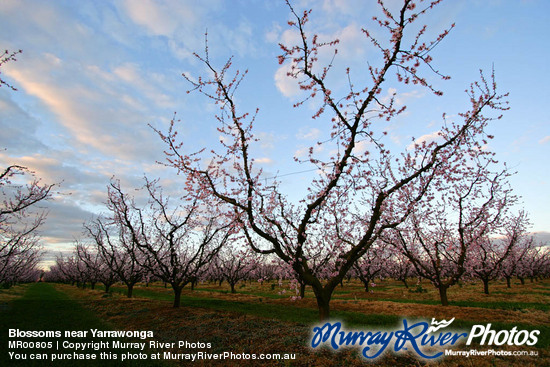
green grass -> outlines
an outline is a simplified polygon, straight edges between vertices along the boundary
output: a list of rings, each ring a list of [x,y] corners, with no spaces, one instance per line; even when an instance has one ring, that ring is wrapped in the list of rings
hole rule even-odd
[[[30,360],[31,354],[40,353],[52,353],[71,354],[76,351],[72,349],[64,349],[56,350],[56,342],[66,340],[74,342],[101,341],[111,341],[116,339],[92,339],[90,331],[87,338],[65,338],[63,332],[67,330],[87,330],[91,329],[110,330],[114,329],[108,324],[96,317],[92,312],[85,309],[75,301],[70,299],[63,293],[56,290],[51,284],[43,283],[28,284],[26,293],[20,298],[14,300],[0,310],[0,324],[2,332],[0,336],[0,366],[99,366],[121,366],[121,361],[99,360],[99,351],[96,352],[98,360],[72,360],[54,361],[48,360],[44,361]],[[27,331],[62,331],[62,338],[9,338],[8,329],[17,329]],[[53,349],[8,349],[8,340],[21,340],[27,342],[52,342]],[[148,361],[124,363],[124,366],[161,366],[153,361]],[[9,358],[9,352],[13,352],[27,355],[27,359],[18,361]],[[94,353],[93,349],[88,349],[77,353]],[[121,354],[129,350],[117,350]],[[135,349],[129,351],[135,354]],[[125,339],[121,341],[131,341]]]
[[[288,294],[284,294],[270,293],[263,291],[249,291],[241,289],[238,289],[237,292],[239,294],[254,295],[260,297],[268,298],[273,299],[277,299],[288,298],[289,296]],[[230,290],[219,289],[199,288],[195,288],[196,291],[208,292],[226,294],[230,294]]]
[[[449,301],[449,305],[453,306],[468,307],[474,307],[490,309],[516,310],[531,309],[543,311],[550,311],[550,305],[541,303],[513,302],[498,302],[460,301]],[[425,300],[403,299],[383,298],[385,299],[374,299],[373,302],[380,301],[385,301],[401,303],[415,304],[438,305],[442,303],[438,300]]]
[[[550,311],[550,304],[546,303],[522,302],[492,301],[478,302],[480,301],[450,301],[449,304],[453,306],[468,307],[474,307],[490,309],[517,310],[521,310],[528,309],[544,311]],[[135,287],[133,293],[136,297],[142,297],[159,300],[173,300],[174,295],[171,288],[153,287]],[[410,304],[440,305],[440,300],[427,300],[395,298],[378,298],[370,300],[374,302],[379,301],[385,301]],[[253,295],[266,298],[275,299],[288,298],[289,294],[283,295],[276,295],[263,292],[244,291],[240,290],[236,293],[242,294]],[[126,287],[122,286],[112,286],[111,291],[125,295],[126,293]],[[196,288],[197,291],[207,291],[226,294],[230,292],[224,290]],[[196,299],[196,297],[188,297],[182,296],[182,305],[185,299]],[[349,298],[335,297],[335,299],[346,300],[354,300],[354,298]],[[103,285],[98,285],[95,289],[104,290]]]
[[[488,301],[483,302],[475,301],[450,301],[448,304],[463,307],[474,307],[490,309],[516,310],[529,309],[548,311],[550,310],[550,304],[530,302],[510,302]],[[134,296],[143,297],[160,300],[173,300],[173,293],[171,288],[155,287],[139,288],[134,288]],[[435,305],[440,305],[440,301],[437,299],[430,300],[426,299],[382,298],[376,298],[372,299],[365,299],[373,302],[380,301],[403,303]],[[289,298],[289,294],[280,295],[276,294],[272,294],[260,291],[250,291],[238,290],[237,293],[273,299]],[[230,290],[201,288],[194,288],[198,291],[228,294]],[[126,294],[126,287],[122,286],[112,286],[111,291],[121,294]],[[354,290],[344,290],[340,291],[336,290],[334,295],[336,296],[354,292]],[[336,297],[334,299],[347,300],[358,300],[354,298]],[[100,284],[96,289],[102,290],[103,288]],[[310,292],[306,292],[306,296],[310,296]],[[198,298],[194,296],[186,298]],[[185,297],[186,296],[182,296],[182,301]]]
[[[244,302],[202,297],[181,296],[181,307],[192,307],[213,309],[223,311],[244,313],[265,318],[277,319],[282,321],[293,322],[303,324],[312,324],[317,322],[319,317],[317,309],[298,307],[283,307],[277,304]],[[334,319],[341,320],[350,325],[388,325],[397,323],[400,319],[399,317],[390,315],[368,315],[360,313],[344,311],[332,311],[331,314]],[[134,290],[134,296],[164,301],[173,301],[173,293],[161,292],[140,288]],[[124,295],[126,290],[122,287],[110,287],[113,291]]]

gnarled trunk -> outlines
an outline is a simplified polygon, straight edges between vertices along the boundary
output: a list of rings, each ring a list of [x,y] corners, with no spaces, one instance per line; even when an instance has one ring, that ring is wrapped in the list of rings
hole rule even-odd
[[[318,288],[313,285],[313,290],[316,297],[319,313],[319,317],[320,321],[325,321],[329,319],[330,315],[330,301],[332,292],[327,290],[323,288]]]
[[[449,306],[447,294],[448,287],[446,286],[439,286],[438,288],[441,302],[442,306]]]

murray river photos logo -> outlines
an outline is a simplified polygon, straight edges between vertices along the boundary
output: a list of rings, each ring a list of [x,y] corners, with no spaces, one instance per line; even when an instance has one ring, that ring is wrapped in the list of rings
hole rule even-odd
[[[404,327],[393,330],[377,331],[346,331],[340,322],[328,322],[321,326],[314,326],[311,345],[314,349],[324,344],[335,350],[347,346],[354,346],[361,347],[361,354],[368,359],[374,359],[380,356],[387,350],[393,350],[393,352],[408,351],[413,351],[419,356],[426,359],[433,359],[441,357],[444,353],[443,349],[447,349],[464,342],[468,346],[475,342],[481,345],[494,346],[511,345],[518,346],[524,345],[531,346],[536,344],[538,340],[539,330],[518,330],[516,326],[509,330],[493,330],[490,323],[485,325],[474,325],[469,332],[460,332],[445,330],[455,319],[437,321],[433,318],[431,324],[425,321],[412,323],[405,319],[401,320]]]

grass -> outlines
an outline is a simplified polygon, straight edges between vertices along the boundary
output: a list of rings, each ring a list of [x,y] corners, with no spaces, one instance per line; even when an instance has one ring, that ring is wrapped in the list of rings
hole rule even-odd
[[[514,310],[518,310],[531,309],[543,311],[550,311],[550,304],[522,302],[497,302],[493,301],[489,302],[463,301],[450,301],[449,305],[464,307],[474,307],[491,309]],[[400,299],[391,299],[382,298],[376,300],[381,301],[385,301],[401,303],[410,303],[432,305],[440,305],[440,301],[434,300],[422,300]]]
[[[113,330],[112,325],[100,319],[88,309],[84,308],[77,302],[71,299],[65,294],[55,289],[53,285],[45,283],[36,283],[24,286],[25,292],[20,298],[10,301],[0,313],[0,324],[2,331],[0,338],[0,343],[2,350],[0,354],[0,366],[42,366],[46,365],[65,366],[97,366],[99,361],[85,360],[79,360],[77,364],[74,360],[52,361],[46,361],[31,360],[31,354],[35,356],[39,353],[71,354],[76,350],[68,349],[55,350],[56,342],[64,340],[83,342],[96,341],[91,338],[91,334],[83,338],[30,338],[9,338],[8,329],[17,329],[25,331],[45,331],[88,330],[92,329],[107,330]],[[8,349],[8,340],[21,340],[27,342],[52,342],[53,349]],[[15,360],[9,358],[9,352],[13,352],[26,355],[27,360]],[[120,366],[120,361],[100,361],[103,366]],[[124,365],[133,366],[140,366],[145,364],[132,362]],[[78,353],[94,353],[93,349],[86,349]],[[121,354],[128,350],[120,350]],[[152,366],[156,364],[147,363]]]
[[[181,305],[186,307],[201,308],[207,308],[216,310],[243,313],[265,318],[273,318],[282,321],[299,323],[300,324],[312,324],[318,322],[318,312],[316,309],[299,307],[283,307],[279,304],[262,303],[238,301],[231,301],[213,298],[181,295]],[[390,315],[371,315],[353,312],[339,311],[332,311],[332,318],[343,321],[350,325],[377,325],[381,326],[394,325],[402,318]],[[151,289],[143,288],[134,288],[134,296],[147,298],[155,300],[172,301],[174,297],[172,293],[159,292]],[[110,287],[115,292],[125,296],[125,288],[121,287]],[[95,287],[101,291],[103,287]]]

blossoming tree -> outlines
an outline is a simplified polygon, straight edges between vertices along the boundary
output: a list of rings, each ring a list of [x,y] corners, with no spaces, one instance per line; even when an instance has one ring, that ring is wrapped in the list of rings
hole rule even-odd
[[[488,241],[491,235],[495,235],[505,219],[510,206],[516,202],[516,197],[512,195],[506,180],[509,174],[505,169],[494,174],[487,168],[493,161],[491,155],[483,157],[476,155],[475,162],[463,165],[461,169],[448,172],[442,176],[442,181],[437,184],[428,197],[430,201],[416,207],[402,228],[393,229],[390,233],[393,243],[412,263],[418,275],[428,280],[438,289],[442,305],[448,306],[447,289],[459,281],[468,269],[468,264],[479,264],[485,261],[474,256],[481,255],[472,250],[483,248],[489,249]],[[455,180],[447,175],[455,176]],[[480,267],[486,269],[487,265]]]
[[[115,219],[127,236],[134,244],[131,257],[143,268],[166,283],[171,285],[175,296],[173,306],[179,307],[183,288],[188,284],[197,280],[213,258],[233,233],[233,226],[231,221],[224,221],[225,216],[214,208],[208,208],[200,204],[199,200],[185,201],[175,203],[170,198],[163,195],[156,182],[146,179],[145,190],[149,198],[147,207],[143,208],[138,207],[133,199],[123,192],[119,185],[111,185],[112,190],[109,191],[109,200]]]
[[[496,279],[506,272],[505,267],[505,262],[508,257],[513,258],[513,254],[514,248],[519,246],[522,239],[525,235],[528,223],[528,219],[525,212],[520,212],[518,215],[504,220],[499,225],[502,229],[503,238],[499,238],[499,233],[494,233],[494,237],[485,236],[481,238],[472,245],[472,252],[468,262],[469,271],[473,276],[482,280],[484,293],[489,295],[489,281]]]
[[[395,94],[387,101],[380,97],[389,80],[424,88],[437,96],[444,94],[429,82],[428,75],[449,79],[433,66],[432,51],[447,35],[451,27],[432,39],[427,39],[426,26],[417,27],[417,22],[441,1],[428,2],[404,0],[395,12],[379,1],[381,16],[374,18],[375,24],[382,28],[374,33],[364,28],[362,32],[366,42],[370,42],[379,53],[370,60],[364,60],[364,68],[358,71],[348,67],[342,75],[337,75],[331,60],[323,64],[320,54],[337,56],[338,39],[323,41],[309,30],[310,11],[298,12],[288,3],[292,19],[288,24],[296,36],[296,44],[282,44],[278,63],[288,65],[288,74],[308,96],[294,106],[299,107],[307,101],[319,106],[312,118],[325,126],[328,132],[322,141],[311,147],[305,163],[319,170],[309,186],[308,193],[298,202],[290,202],[276,179],[272,185],[266,185],[252,155],[253,146],[259,140],[254,134],[254,122],[259,117],[257,109],[251,113],[240,109],[236,95],[246,73],[233,69],[231,59],[219,68],[210,60],[207,46],[204,55],[195,55],[208,71],[207,75],[194,77],[184,74],[192,89],[203,94],[217,104],[219,112],[216,116],[221,145],[196,152],[185,151],[183,142],[178,135],[178,121],[174,118],[167,132],[156,130],[167,146],[167,163],[186,176],[186,183],[200,188],[195,194],[208,197],[212,204],[225,206],[238,220],[251,248],[259,254],[274,254],[291,266],[297,277],[312,288],[315,295],[321,320],[330,317],[330,301],[334,290],[352,267],[387,230],[399,226],[424,197],[431,184],[446,172],[453,171],[464,163],[462,157],[480,150],[483,141],[489,138],[485,131],[487,123],[498,116],[486,116],[485,111],[507,109],[503,97],[497,93],[494,79],[474,83],[469,91],[470,108],[456,121],[443,121],[436,141],[417,141],[413,148],[396,155],[384,146],[387,133],[383,126],[404,111],[404,107],[397,108]],[[319,251],[317,239],[323,231],[331,233],[324,243],[323,253],[333,256],[321,273],[311,267]],[[349,87],[344,92],[331,88],[331,80],[349,80]],[[316,147],[324,145],[335,153],[328,157],[319,153]]]
[[[12,164],[0,171],[0,282],[9,285],[21,278],[28,278],[28,273],[33,273],[41,255],[41,247],[37,231],[46,219],[47,211],[42,208],[36,209],[40,203],[51,198],[55,184],[44,184],[28,168],[16,164]],[[15,61],[17,56],[21,51],[12,52],[6,51],[0,55],[0,68],[9,61]],[[15,87],[0,77],[0,87],[4,86],[15,91]]]
[[[0,172],[0,283],[10,284],[18,280],[18,275],[23,273],[37,265],[41,252],[41,247],[37,231],[44,222],[47,216],[47,211],[42,208],[37,208],[39,203],[51,198],[51,192],[55,184],[43,184],[25,167],[17,165],[11,165]]]

